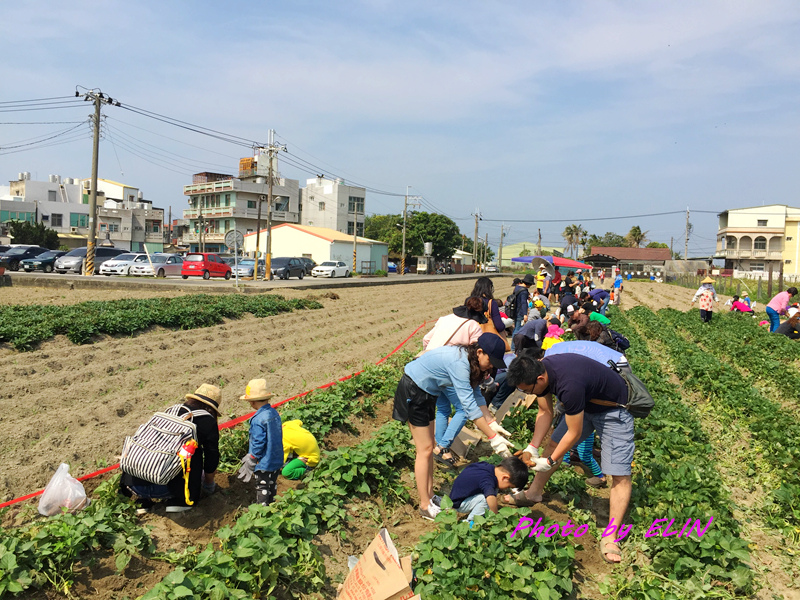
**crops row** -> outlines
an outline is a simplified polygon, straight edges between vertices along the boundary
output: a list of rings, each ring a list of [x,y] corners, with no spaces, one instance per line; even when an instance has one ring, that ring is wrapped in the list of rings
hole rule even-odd
[[[210,598],[233,598],[252,597],[252,591],[300,585],[297,589],[318,589],[325,571],[311,537],[325,530],[344,532],[347,516],[343,504],[358,495],[381,494],[388,503],[408,497],[398,480],[412,447],[407,430],[393,423],[356,448],[343,448],[327,454],[323,463],[314,470],[303,492],[290,490],[269,508],[254,505],[231,527],[219,530],[215,544],[222,550],[189,548],[183,553],[159,557],[176,563],[179,567],[162,581],[151,597],[164,598],[190,597],[186,589]],[[117,478],[98,487],[91,507],[75,515],[64,514],[17,529],[0,531],[0,598],[28,589],[51,585],[67,595],[73,580],[73,566],[100,548],[114,552],[118,571],[123,570],[133,554],[152,551],[149,534],[137,524],[134,506],[117,492]],[[409,353],[398,353],[381,366],[368,366],[364,372],[332,387],[313,392],[297,404],[281,409],[283,420],[298,418],[320,439],[334,427],[351,427],[353,418],[373,413],[376,404],[390,396]],[[248,445],[247,426],[221,431],[220,447],[223,460],[219,470],[235,471]],[[265,554],[256,567],[243,567],[240,563],[253,563],[255,555]],[[186,581],[186,570],[191,570],[194,580]]]
[[[783,409],[779,404],[768,399],[751,385],[737,369],[723,362],[689,342],[676,332],[676,327],[669,319],[671,312],[667,310],[662,318],[643,306],[629,310],[627,314],[643,329],[661,342],[673,365],[674,371],[686,388],[702,394],[713,404],[716,412],[726,425],[747,427],[755,443],[752,452],[759,452],[764,462],[773,468],[781,483],[780,487],[770,493],[764,516],[765,521],[789,537],[796,537],[800,527],[800,506],[796,503],[800,493],[800,425],[795,415]],[[711,327],[720,326],[715,322]]]
[[[636,450],[633,489],[629,514],[632,521],[636,549],[648,557],[647,564],[634,565],[634,578],[619,574],[611,586],[600,590],[623,598],[681,598],[730,597],[753,590],[753,575],[747,563],[749,559],[748,542],[740,537],[740,527],[732,512],[732,503],[714,463],[709,458],[714,450],[703,430],[696,410],[683,399],[680,388],[671,383],[659,364],[660,360],[651,353],[644,338],[639,335],[623,313],[615,309],[612,315],[614,327],[632,342],[627,355],[633,369],[646,385],[657,402],[648,419],[636,419]],[[643,537],[655,519],[672,519],[679,529],[689,519],[707,522],[710,517],[714,519],[711,528],[699,539],[692,537]],[[648,327],[643,329],[649,336],[654,332]]]
[[[13,305],[0,307],[0,343],[9,343],[19,350],[31,350],[39,343],[62,333],[75,344],[89,344],[95,335],[130,335],[156,325],[171,329],[192,329],[211,326],[248,314],[261,318],[302,309],[318,309],[323,307],[318,301],[304,299],[289,300],[277,295],[207,295],[199,294],[173,298],[133,299],[106,301],[90,301],[67,306],[51,305]]]

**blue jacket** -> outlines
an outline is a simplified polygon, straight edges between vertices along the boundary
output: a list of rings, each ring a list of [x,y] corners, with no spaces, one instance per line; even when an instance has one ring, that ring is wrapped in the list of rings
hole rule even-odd
[[[277,471],[283,467],[283,456],[282,425],[280,415],[271,405],[267,404],[261,407],[251,419],[249,434],[250,439],[248,452],[258,460],[255,471]]]

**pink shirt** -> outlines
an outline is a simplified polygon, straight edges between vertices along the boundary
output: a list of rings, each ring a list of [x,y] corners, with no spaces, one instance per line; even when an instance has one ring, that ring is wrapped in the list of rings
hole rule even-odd
[[[786,290],[775,295],[771,301],[767,305],[768,308],[772,308],[774,310],[779,314],[786,314],[791,298],[791,296]]]
[[[439,318],[434,328],[425,335],[423,339],[423,350],[430,350],[445,345],[453,346],[458,345],[465,346],[476,343],[483,331],[480,325],[476,321],[469,319],[465,319],[454,314],[452,314]]]
[[[745,304],[739,301],[733,301],[730,311],[738,310],[742,312],[753,312],[751,308]]]

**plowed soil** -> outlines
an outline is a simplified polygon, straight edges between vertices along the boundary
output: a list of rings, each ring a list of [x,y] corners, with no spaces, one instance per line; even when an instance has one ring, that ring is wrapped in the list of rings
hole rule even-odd
[[[117,462],[123,439],[154,412],[177,402],[204,382],[217,384],[223,389],[223,420],[250,412],[249,404],[238,400],[249,378],[264,377],[277,398],[286,398],[351,373],[387,354],[423,322],[429,322],[425,330],[469,295],[473,281],[444,279],[440,281],[364,288],[338,288],[326,293],[281,289],[284,296],[317,298],[325,307],[261,319],[249,317],[202,329],[181,332],[154,328],[132,337],[104,337],[80,347],[61,337],[44,343],[33,352],[21,352],[0,345],[0,502],[43,488],[61,462],[68,462],[75,477]],[[222,523],[232,521],[240,507],[249,504],[249,494],[223,475],[218,479],[223,491],[188,514],[166,519],[163,514],[146,516],[162,549],[206,542]],[[171,566],[156,561],[131,565],[122,576],[100,563],[99,570],[87,571],[74,591],[77,597],[108,598],[137,597],[167,573]],[[107,300],[120,298],[178,296],[180,292],[68,290],[27,288],[0,289],[0,304],[70,304],[88,300]],[[642,303],[657,309],[667,306],[687,310],[693,291],[663,284],[627,283],[623,295],[623,309]],[[428,527],[411,512],[394,524],[405,529],[402,544],[412,545]],[[361,536],[353,537],[346,554],[358,554],[376,533],[375,523],[370,521]],[[509,277],[496,277],[496,296],[503,299],[511,290]],[[389,412],[381,411],[382,421],[358,425],[363,436],[390,418]],[[20,521],[26,512],[17,505],[5,519]],[[408,346],[418,349],[422,331]],[[49,591],[45,597],[61,598]]]

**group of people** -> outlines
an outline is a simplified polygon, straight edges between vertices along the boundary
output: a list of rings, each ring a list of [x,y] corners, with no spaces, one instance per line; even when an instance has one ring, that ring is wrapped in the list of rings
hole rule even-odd
[[[273,394],[268,391],[265,379],[254,379],[248,383],[240,400],[248,402],[255,412],[250,420],[248,453],[242,458],[238,478],[247,484],[254,478],[255,503],[266,505],[272,502],[277,492],[277,482],[280,474],[289,479],[298,479],[320,462],[320,448],[314,437],[298,419],[282,423],[280,415],[270,403]],[[221,415],[222,394],[220,388],[211,384],[203,384],[194,393],[186,395],[183,403],[170,407],[163,412],[181,418],[190,419],[196,430],[196,448],[190,456],[187,469],[164,485],[157,484],[122,470],[120,481],[120,493],[128,497],[136,497],[140,513],[149,512],[157,500],[164,500],[168,514],[186,512],[203,496],[212,495],[217,489],[215,478],[220,459],[218,419]]]
[[[485,435],[494,451],[504,457],[498,466],[481,461],[468,465],[458,474],[449,493],[454,508],[470,522],[488,510],[498,512],[498,491],[519,488],[503,499],[511,505],[531,506],[542,501],[544,486],[562,461],[581,461],[593,472],[588,484],[600,487],[611,477],[610,523],[622,523],[631,493],[631,465],[634,450],[633,417],[626,409],[628,386],[620,371],[628,366],[623,354],[591,338],[591,329],[604,328],[608,320],[604,313],[610,296],[582,289],[577,296],[569,289],[558,299],[571,298],[566,305],[541,313],[537,303],[552,308],[544,289],[531,274],[515,283],[514,305],[524,314],[508,315],[507,307],[496,300],[491,279],[479,277],[469,297],[449,315],[441,317],[423,340],[423,352],[407,365],[395,393],[393,417],[409,426],[416,453],[414,469],[421,517],[432,520],[441,510],[441,498],[434,490],[434,462],[451,467],[457,462],[449,446],[468,419]],[[516,389],[537,397],[538,409],[534,434],[527,448],[511,455],[510,433],[495,419],[492,410]],[[570,318],[581,339],[547,344],[547,332],[557,333]],[[610,563],[621,562],[621,550],[612,537],[601,540],[601,558]],[[594,455],[595,431],[603,444],[599,465]],[[536,473],[532,484],[525,491],[531,469]],[[543,453],[539,451],[549,433],[550,441]],[[514,351],[510,351],[507,337],[514,337]]]
[[[800,339],[800,305],[791,301],[799,293],[796,287],[790,287],[786,290],[777,293],[766,306],[765,311],[768,319],[769,331],[787,336],[793,339]],[[719,298],[714,287],[715,280],[708,275],[701,282],[691,301],[691,306],[698,302],[701,320],[706,323],[712,322],[714,303],[719,303]],[[749,297],[747,292],[741,296],[735,295],[725,304],[730,306],[730,311],[755,316],[754,304]],[[787,321],[781,322],[781,316],[788,316]]]

